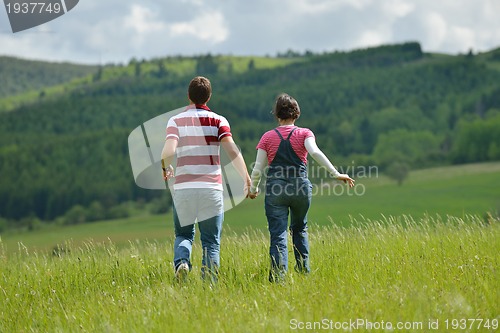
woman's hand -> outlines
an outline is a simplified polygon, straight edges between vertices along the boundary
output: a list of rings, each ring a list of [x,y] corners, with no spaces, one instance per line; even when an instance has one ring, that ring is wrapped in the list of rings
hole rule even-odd
[[[354,187],[355,180],[350,177],[349,175],[345,174],[341,174],[336,178],[339,180],[340,180],[349,185],[349,187]]]

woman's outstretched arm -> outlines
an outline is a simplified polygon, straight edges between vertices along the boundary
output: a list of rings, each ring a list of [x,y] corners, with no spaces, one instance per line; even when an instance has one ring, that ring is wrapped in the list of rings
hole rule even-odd
[[[323,152],[319,149],[317,145],[314,137],[307,137],[304,143],[306,149],[313,159],[321,166],[325,167],[329,173],[333,175],[336,179],[341,180],[349,184],[350,187],[353,187],[355,182],[349,175],[340,173],[333,165]]]

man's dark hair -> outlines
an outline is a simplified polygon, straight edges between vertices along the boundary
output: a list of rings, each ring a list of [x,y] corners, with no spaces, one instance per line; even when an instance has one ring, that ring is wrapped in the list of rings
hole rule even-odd
[[[201,76],[197,76],[191,80],[188,90],[188,96],[191,101],[196,104],[205,104],[209,99],[211,95],[212,90],[210,81],[206,78]]]
[[[299,118],[300,114],[300,108],[297,101],[289,95],[285,93],[279,95],[276,99],[275,105],[273,109],[273,113],[275,117],[282,120],[293,119],[295,120]]]

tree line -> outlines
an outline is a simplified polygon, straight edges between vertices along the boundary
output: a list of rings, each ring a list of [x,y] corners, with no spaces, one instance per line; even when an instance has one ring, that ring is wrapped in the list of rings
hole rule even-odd
[[[303,55],[304,60],[282,67],[259,69],[249,63],[248,70],[239,75],[221,70],[218,56],[199,55],[194,71],[183,76],[171,75],[155,60],[157,75],[145,75],[139,68],[134,76],[121,76],[105,81],[107,67],[102,67],[88,84],[69,91],[56,99],[43,100],[0,115],[0,169],[2,177],[0,188],[0,216],[11,225],[19,225],[23,219],[50,221],[66,216],[66,223],[81,223],[103,218],[122,216],[125,202],[156,202],[156,206],[170,203],[162,191],[143,191],[134,184],[128,156],[127,138],[130,131],[151,118],[187,104],[186,96],[187,84],[194,74],[208,75],[213,85],[213,95],[209,106],[228,118],[236,141],[250,164],[255,156],[255,147],[261,135],[276,124],[270,113],[276,94],[287,92],[298,99],[302,113],[297,125],[311,128],[316,135],[319,146],[333,159],[336,165],[349,164],[355,159],[357,165],[377,165],[382,170],[397,172],[406,169],[448,164],[500,160],[500,76],[495,55],[477,55],[437,56],[423,52],[417,42],[353,51]]]

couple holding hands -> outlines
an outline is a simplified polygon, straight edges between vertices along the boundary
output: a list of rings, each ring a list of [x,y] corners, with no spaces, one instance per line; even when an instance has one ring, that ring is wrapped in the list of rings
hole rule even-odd
[[[222,178],[219,149],[221,145],[229,156],[233,165],[246,182],[245,191],[252,200],[258,195],[258,186],[265,169],[267,169],[267,176],[265,198],[265,209],[270,237],[270,252],[271,266],[269,276],[271,282],[283,281],[288,269],[287,229],[289,220],[297,272],[309,273],[309,247],[307,229],[307,213],[310,206],[312,194],[312,185],[307,176],[307,159],[308,153],[321,166],[325,167],[336,179],[346,182],[350,187],[354,186],[354,180],[347,175],[339,173],[329,160],[317,146],[313,132],[308,129],[295,126],[295,121],[300,117],[300,109],[296,99],[283,93],[276,98],[273,112],[279,126],[263,134],[257,146],[257,155],[251,177],[248,173],[243,157],[233,140],[229,124],[226,118],[211,111],[207,105],[212,93],[211,84],[207,78],[199,76],[191,80],[188,90],[189,105],[185,111],[171,118],[167,125],[167,134],[162,156],[163,176],[165,180],[174,178],[173,193],[173,212],[175,231],[174,254],[174,266],[176,279],[183,280],[192,268],[190,259],[195,232],[195,222],[198,222],[203,251],[201,273],[203,278],[217,279],[220,260],[220,239],[224,214]],[[175,173],[171,164],[175,155],[176,159]]]

